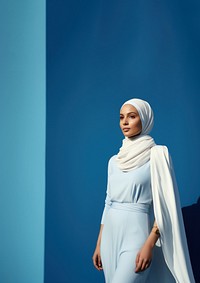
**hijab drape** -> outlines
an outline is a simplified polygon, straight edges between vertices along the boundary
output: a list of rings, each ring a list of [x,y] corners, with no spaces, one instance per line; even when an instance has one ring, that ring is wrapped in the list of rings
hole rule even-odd
[[[150,160],[150,155],[151,149],[155,144],[155,143],[152,137],[148,135],[143,135],[135,138],[125,138],[118,154],[116,158],[116,162],[118,163],[118,167],[123,171],[129,171],[133,169],[135,169],[141,166]]]
[[[153,127],[154,121],[154,115],[149,103],[143,100],[137,98],[126,101],[122,106],[122,107],[126,104],[130,104],[136,108],[140,117],[142,125],[142,130],[139,136],[131,137],[132,138],[125,137],[116,159],[119,168],[123,171],[129,171],[133,169],[137,168],[141,166],[150,160],[150,155],[151,149],[155,144],[155,143],[152,137],[148,135]]]
[[[179,194],[172,162],[170,155],[166,146],[157,145],[151,149],[150,165],[151,173],[151,180],[154,212],[155,218],[161,234],[160,241],[161,247],[165,262],[174,278],[174,281],[166,280],[164,278],[168,278],[167,270],[161,273],[162,268],[158,263],[157,268],[157,281],[159,272],[161,280],[155,282],[169,283],[173,282],[182,283],[195,283],[189,255],[182,214]],[[150,277],[148,283],[154,283],[155,280],[151,281]]]

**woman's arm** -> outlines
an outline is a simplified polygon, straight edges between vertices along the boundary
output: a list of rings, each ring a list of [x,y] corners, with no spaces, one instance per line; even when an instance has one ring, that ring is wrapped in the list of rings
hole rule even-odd
[[[159,230],[157,224],[156,225],[155,221],[152,229],[148,237],[143,246],[137,255],[135,265],[136,263],[135,271],[136,273],[139,272],[143,271],[149,267],[151,263],[152,257],[153,248],[155,245],[155,244],[160,236]]]
[[[111,168],[111,161],[112,157],[111,157],[108,163],[107,188],[106,192],[105,205],[102,216],[101,221],[100,229],[98,237],[96,246],[92,259],[93,259],[93,263],[95,267],[97,270],[101,270],[103,269],[101,260],[100,249],[101,240],[103,227],[104,227],[104,221],[112,203],[109,193],[109,179]]]
[[[102,231],[104,226],[105,225],[101,224],[99,233],[96,246],[92,259],[93,259],[93,263],[96,269],[100,271],[101,270],[103,269],[102,266],[100,251],[100,247],[101,241]]]

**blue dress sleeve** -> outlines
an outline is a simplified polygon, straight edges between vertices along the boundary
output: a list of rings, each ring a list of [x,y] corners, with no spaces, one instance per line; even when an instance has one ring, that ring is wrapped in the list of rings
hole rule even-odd
[[[105,204],[101,220],[101,224],[104,224],[106,216],[108,212],[108,210],[109,210],[112,203],[110,194],[109,193],[110,189],[109,191],[109,186],[110,186],[109,182],[111,167],[111,158],[108,163],[108,168],[107,183],[107,188],[106,193]]]

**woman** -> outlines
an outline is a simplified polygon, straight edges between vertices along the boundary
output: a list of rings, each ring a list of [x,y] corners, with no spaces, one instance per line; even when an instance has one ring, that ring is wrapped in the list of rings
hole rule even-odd
[[[169,283],[173,282],[184,283],[195,283],[193,275],[188,251],[179,198],[176,182],[171,159],[166,146],[157,146],[152,137],[148,135],[152,129],[154,120],[153,112],[150,106],[146,101],[139,99],[132,99],[125,102],[120,109],[120,127],[125,137],[118,154],[114,156],[109,160],[108,167],[108,177],[107,192],[104,211],[102,217],[100,230],[95,251],[93,257],[94,266],[99,270],[103,270],[104,272],[106,283],[142,283],[146,282],[151,283]],[[153,221],[151,221],[151,215],[153,215]]]

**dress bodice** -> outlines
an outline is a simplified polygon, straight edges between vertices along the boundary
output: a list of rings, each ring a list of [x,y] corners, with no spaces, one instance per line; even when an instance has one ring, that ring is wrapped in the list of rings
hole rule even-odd
[[[127,172],[121,171],[118,167],[115,160],[116,156],[115,154],[109,161],[108,168],[108,177],[107,194],[109,195],[110,201],[123,202],[146,203],[150,203],[152,200],[151,184],[150,171],[150,162],[146,163],[140,167]]]
[[[150,162],[146,163],[140,167],[127,172],[125,172],[119,169],[115,160],[117,155],[110,158],[108,165],[108,175],[106,197],[105,202],[105,206],[102,217],[101,223],[103,224],[107,213],[109,209],[113,202],[124,203],[134,203],[151,204],[152,202],[151,180],[150,173]]]

